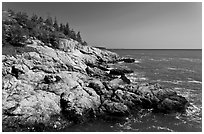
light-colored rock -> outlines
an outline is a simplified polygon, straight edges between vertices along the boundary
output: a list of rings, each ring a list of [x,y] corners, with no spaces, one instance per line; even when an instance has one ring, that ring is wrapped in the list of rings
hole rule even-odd
[[[100,104],[100,96],[93,92],[95,91],[89,88],[86,88],[86,92],[82,87],[78,86],[74,88],[69,91],[71,92],[64,92],[61,96],[61,106],[64,113],[68,118],[73,120],[76,121],[80,121],[80,119],[82,119],[87,116],[94,116],[94,114],[98,108]]]

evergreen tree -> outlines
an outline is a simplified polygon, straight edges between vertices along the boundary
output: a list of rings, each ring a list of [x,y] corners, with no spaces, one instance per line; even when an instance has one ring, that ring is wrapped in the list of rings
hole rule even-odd
[[[28,21],[28,15],[26,13],[18,12],[15,16],[15,18],[18,23],[19,25],[20,23],[20,25],[25,27]]]
[[[81,43],[82,43],[82,39],[79,31],[76,36],[76,40]]]
[[[64,33],[65,26],[61,23],[60,24],[59,31]]]
[[[70,36],[70,30],[68,22],[67,22],[64,29],[64,34],[68,36],[69,38]]]
[[[59,32],[59,28],[56,17],[55,16],[55,20],[53,26],[57,32],[58,30]]]
[[[73,38],[71,39],[76,40],[76,34],[74,30],[72,29],[70,32],[70,38]]]
[[[33,29],[37,26],[38,22],[38,16],[34,14],[31,18],[29,21],[28,19],[27,26],[31,33]]]
[[[45,24],[49,26],[53,26],[53,24],[52,17],[48,16],[49,17],[45,20]]]

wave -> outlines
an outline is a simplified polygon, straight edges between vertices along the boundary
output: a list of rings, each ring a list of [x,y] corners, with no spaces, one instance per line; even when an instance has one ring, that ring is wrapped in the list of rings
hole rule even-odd
[[[174,58],[167,58],[155,59],[151,58],[148,60],[155,61],[170,61]]]
[[[202,62],[202,60],[200,59],[187,58],[180,58],[178,59],[183,60],[193,62]]]
[[[166,80],[161,80],[159,79],[154,81],[158,82],[167,83],[178,84],[187,83],[191,83],[202,84],[202,82],[200,81],[192,80],[186,81],[172,80],[174,81]]]
[[[120,61],[116,63],[121,64],[125,62],[123,61]]]
[[[155,81],[157,82],[170,83],[175,84],[179,84],[184,82],[185,81],[181,81],[173,80],[174,81],[162,80],[159,79]]]
[[[152,128],[154,128],[158,130],[168,131],[171,132],[175,132],[173,130],[167,127],[159,126],[152,126]]]
[[[135,63],[140,63],[140,61],[139,60],[135,60],[134,64]]]
[[[202,84],[202,82],[200,81],[192,80],[187,82],[193,83]]]
[[[195,122],[200,124],[202,121],[202,106],[198,106],[191,103],[190,102],[190,106],[187,107],[186,111],[186,115],[184,116],[186,116],[188,121]]]
[[[133,77],[129,76],[128,77],[133,83],[136,82],[140,81],[144,81],[149,80],[147,78],[143,77],[137,77],[131,76]]]
[[[142,63],[138,60],[135,60],[134,63]],[[118,64],[122,64],[126,62],[123,61],[119,61],[121,62],[118,62]]]
[[[192,72],[196,72],[194,71],[189,69],[181,68],[168,67],[167,69],[169,70],[180,71]]]
[[[143,74],[138,72],[133,72],[135,73],[127,74],[127,77],[132,81],[130,82],[136,83],[134,82],[145,81],[149,79],[145,77],[144,76]]]

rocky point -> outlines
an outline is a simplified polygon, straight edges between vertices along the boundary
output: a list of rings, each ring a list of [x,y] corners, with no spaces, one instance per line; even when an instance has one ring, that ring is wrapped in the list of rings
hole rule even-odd
[[[91,118],[98,118],[107,116],[125,117],[138,110],[143,109],[152,109],[152,111],[165,113],[180,112],[184,112],[188,102],[185,98],[179,95],[171,89],[165,88],[158,84],[138,83],[131,83],[131,80],[127,78],[125,74],[134,72],[132,70],[125,68],[110,68],[107,63],[114,63],[119,61],[123,61],[130,64],[136,60],[129,58],[120,58],[117,54],[104,49],[103,50],[89,46],[83,46],[79,43],[71,39],[61,39],[57,49],[45,45],[39,40],[30,39],[30,43],[25,45],[23,48],[19,47],[9,46],[3,47],[3,51],[10,50],[19,51],[14,54],[2,54],[2,109],[3,129],[13,128],[17,131],[25,130],[23,131],[42,131],[39,125],[43,128],[48,127],[59,129],[74,123],[83,122],[88,120]]]

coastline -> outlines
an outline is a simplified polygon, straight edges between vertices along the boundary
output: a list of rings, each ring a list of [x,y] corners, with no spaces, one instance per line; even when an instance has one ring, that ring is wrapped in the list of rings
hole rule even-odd
[[[33,43],[25,46],[26,47],[32,47],[36,51],[21,52],[14,55],[2,55],[3,73],[3,90],[3,131],[9,131],[6,127],[15,128],[10,130],[13,131],[48,131],[46,128],[59,130],[66,126],[75,123],[85,122],[92,118],[99,118],[103,117],[107,118],[118,117],[120,118],[125,117],[141,109],[153,109],[154,112],[168,113],[185,111],[188,104],[186,99],[170,89],[164,89],[161,85],[157,84],[142,83],[134,84],[125,75],[134,71],[117,65],[113,68],[110,68],[107,63],[115,64],[122,61],[131,64],[136,61],[132,58],[119,57],[116,53],[111,52],[107,50],[102,50],[89,46],[83,46],[72,40],[67,40],[63,39],[62,41],[66,44],[64,48],[56,49],[46,46],[40,40],[32,40]],[[11,124],[11,122],[16,121],[19,123]]]

